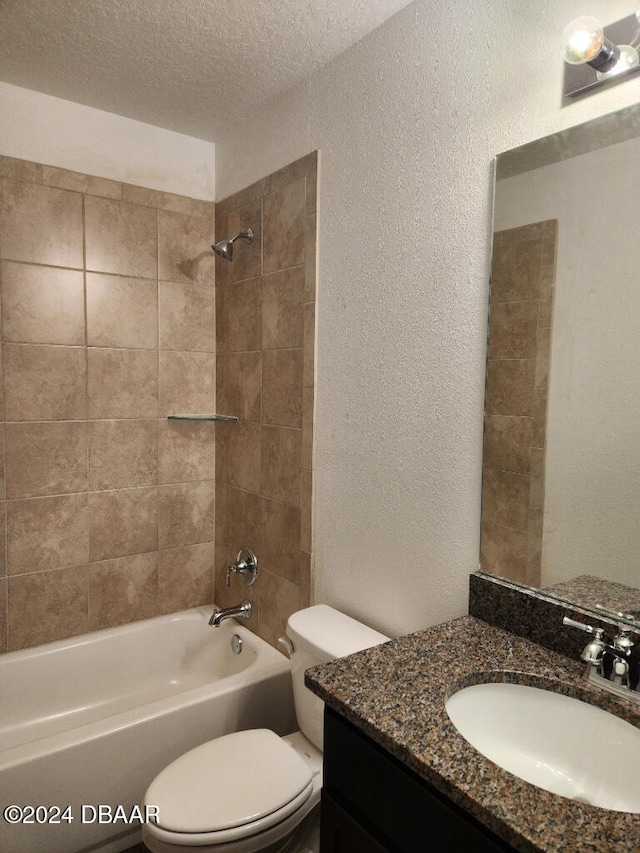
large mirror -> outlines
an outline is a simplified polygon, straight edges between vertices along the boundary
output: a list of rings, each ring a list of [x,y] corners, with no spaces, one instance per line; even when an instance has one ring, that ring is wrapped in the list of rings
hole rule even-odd
[[[494,218],[485,421],[482,508],[481,571],[537,588],[597,613],[626,614],[629,620],[640,621],[640,104],[505,153],[496,157]]]

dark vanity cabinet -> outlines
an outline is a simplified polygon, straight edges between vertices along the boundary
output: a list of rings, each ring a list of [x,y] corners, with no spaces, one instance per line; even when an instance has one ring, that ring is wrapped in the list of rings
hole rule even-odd
[[[338,714],[326,707],[324,743],[324,778],[322,796],[320,853],[421,853],[425,851],[455,851],[459,853],[513,853],[514,849],[476,821]]]

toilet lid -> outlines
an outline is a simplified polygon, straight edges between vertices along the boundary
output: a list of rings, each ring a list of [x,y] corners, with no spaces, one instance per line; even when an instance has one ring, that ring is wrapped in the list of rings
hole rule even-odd
[[[187,833],[208,833],[236,828],[262,819],[291,803],[292,809],[300,804],[300,795],[311,786],[312,772],[304,760],[284,741],[271,730],[255,729],[230,734],[205,743],[186,753],[165,768],[150,785],[145,795],[144,803],[158,808],[158,825],[167,831]]]

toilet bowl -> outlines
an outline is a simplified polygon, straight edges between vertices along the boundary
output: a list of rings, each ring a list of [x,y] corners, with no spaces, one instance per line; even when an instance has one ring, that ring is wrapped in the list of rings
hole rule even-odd
[[[143,827],[143,843],[153,853],[284,853],[289,847],[297,830],[306,818],[311,819],[319,805],[322,782],[322,727],[323,703],[304,686],[304,671],[310,667],[388,641],[387,637],[326,605],[318,605],[293,613],[287,624],[287,635],[291,649],[292,679],[296,714],[300,731],[281,737],[266,728],[236,732],[207,742],[186,753],[170,764],[152,781],[144,797],[144,806],[156,806],[158,820]]]

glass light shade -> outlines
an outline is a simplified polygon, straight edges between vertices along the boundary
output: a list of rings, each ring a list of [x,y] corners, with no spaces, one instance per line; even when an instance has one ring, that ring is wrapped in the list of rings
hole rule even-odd
[[[583,16],[572,21],[564,30],[561,37],[562,53],[565,62],[574,65],[584,64],[594,59],[600,51],[604,42],[604,34],[602,25],[595,17]]]

